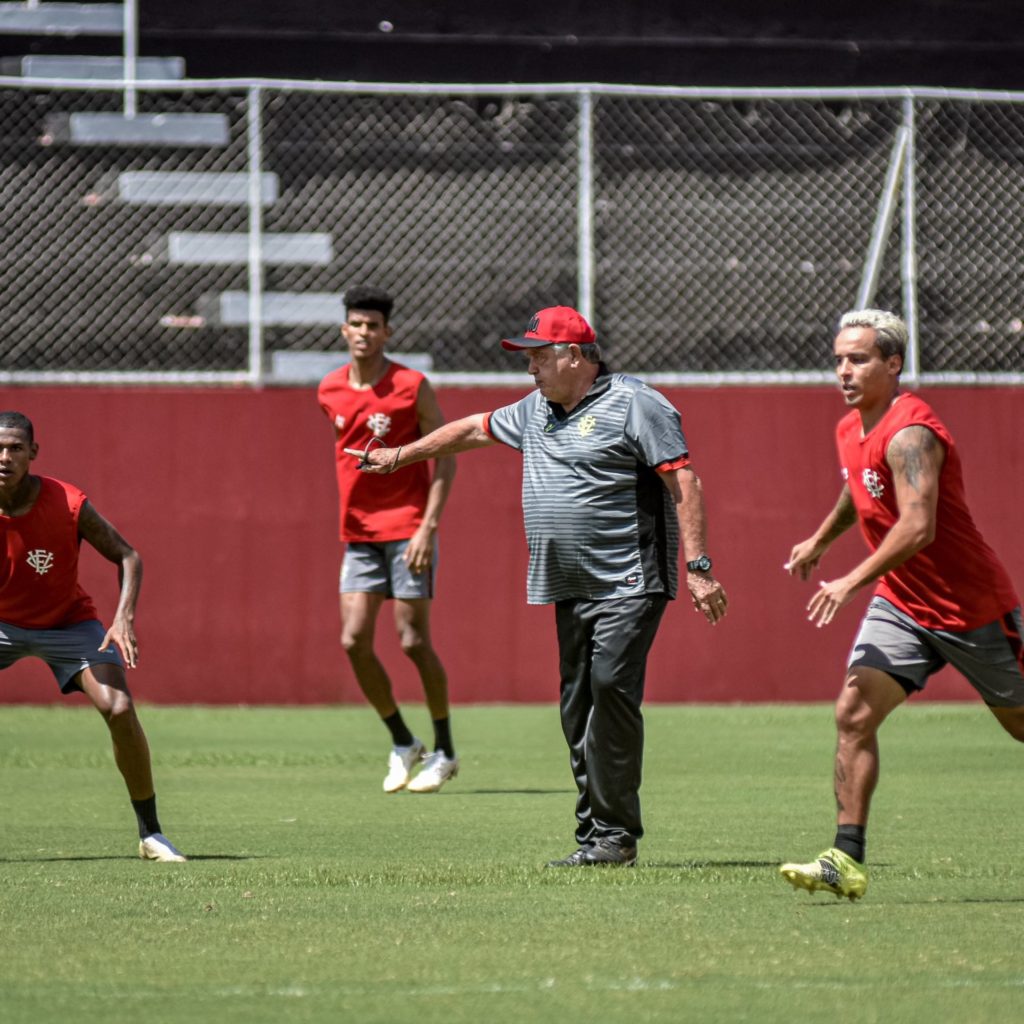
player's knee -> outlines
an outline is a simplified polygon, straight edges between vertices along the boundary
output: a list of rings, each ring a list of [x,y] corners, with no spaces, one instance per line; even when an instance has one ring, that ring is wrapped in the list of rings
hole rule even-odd
[[[371,655],[373,651],[373,639],[372,634],[367,632],[342,630],[340,640],[342,648],[349,657],[356,659]]]
[[[873,735],[878,729],[871,709],[867,704],[853,696],[847,690],[835,706],[835,723],[840,738],[863,738]]]
[[[855,667],[848,674],[835,706],[835,720],[840,740],[872,741],[889,713],[906,698],[905,691],[893,678],[880,671]]]
[[[97,709],[107,723],[112,728],[117,728],[132,721],[135,716],[134,704],[127,691],[117,690],[107,688],[102,695],[96,702]]]
[[[425,655],[430,649],[429,643],[426,638],[420,631],[413,629],[404,629],[399,632],[399,641],[402,652],[408,657],[414,660]]]

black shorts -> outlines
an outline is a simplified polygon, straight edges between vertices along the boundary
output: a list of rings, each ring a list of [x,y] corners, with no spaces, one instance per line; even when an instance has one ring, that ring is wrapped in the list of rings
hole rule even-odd
[[[114,664],[124,667],[124,662],[118,649],[113,645],[103,651],[98,650],[107,632],[98,620],[87,620],[64,627],[51,629],[28,629],[0,622],[0,669],[7,668],[23,657],[37,657],[47,663],[56,678],[62,692],[66,693],[82,689],[74,680],[82,670],[96,664]]]

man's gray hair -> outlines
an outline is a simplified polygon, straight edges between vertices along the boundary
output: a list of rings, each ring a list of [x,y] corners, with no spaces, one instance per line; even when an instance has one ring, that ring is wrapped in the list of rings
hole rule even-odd
[[[840,331],[849,328],[861,327],[873,329],[876,335],[876,343],[884,358],[899,355],[904,362],[909,334],[906,324],[901,318],[892,312],[869,308],[847,312],[842,315],[839,325]]]
[[[578,346],[585,361],[594,364],[598,364],[603,360],[598,342],[579,344]],[[560,355],[566,353],[569,349],[569,343],[555,343],[552,347],[556,355]]]

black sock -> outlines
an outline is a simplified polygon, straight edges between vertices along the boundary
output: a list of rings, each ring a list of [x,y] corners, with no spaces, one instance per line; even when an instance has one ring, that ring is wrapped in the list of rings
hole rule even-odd
[[[450,725],[450,721],[448,717],[433,720],[434,738],[435,736],[434,749],[443,751],[446,757],[450,759],[454,758],[454,749],[451,734]]]
[[[396,710],[391,716],[381,719],[391,734],[392,740],[395,746],[407,747],[412,745],[415,738],[408,728],[403,719],[400,711]]]
[[[137,818],[140,838],[144,838],[152,834],[162,832],[158,819],[156,807],[156,799],[155,794],[149,798],[141,800],[132,800],[131,802]]]
[[[866,826],[848,824],[838,825],[834,843],[834,847],[847,854],[860,863],[864,863],[865,859],[866,835]]]

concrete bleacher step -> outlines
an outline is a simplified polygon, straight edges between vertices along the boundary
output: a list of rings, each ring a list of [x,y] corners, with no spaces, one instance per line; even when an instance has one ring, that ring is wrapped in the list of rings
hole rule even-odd
[[[57,55],[28,55],[20,57],[3,58],[0,62],[0,74],[28,79],[118,81],[124,80],[125,60],[119,56]],[[135,80],[156,81],[178,81],[185,77],[185,60],[180,57],[140,57],[136,59]]]
[[[349,360],[348,352],[338,351],[277,350],[271,353],[269,380],[278,384],[315,385],[328,373],[346,364]],[[432,353],[400,352],[394,353],[394,358],[403,365],[427,374],[433,370],[434,363]]]
[[[280,292],[265,292],[262,296],[262,325],[269,326],[337,326],[343,321],[343,301],[340,293]],[[220,293],[209,293],[200,297],[196,307],[198,313],[210,324],[225,326],[246,326],[250,325],[249,308],[249,293],[244,291],[228,291]]]
[[[90,3],[86,4],[62,2],[40,3],[34,5],[10,2],[0,2],[0,34],[51,35],[73,36],[82,35],[119,35],[123,33],[124,19],[124,5],[111,3]]]
[[[248,204],[249,192],[249,175],[243,172],[185,172],[129,171],[119,174],[117,181],[120,200],[133,205],[168,205],[201,204],[228,206],[244,206]],[[276,174],[268,172],[260,175],[260,192],[262,205],[269,206],[277,200],[279,192],[279,180]]]
[[[217,113],[179,113],[137,114],[129,118],[120,112],[79,112],[71,114],[59,113],[49,115],[44,121],[44,131],[47,141],[75,145],[111,145],[131,147],[159,146],[221,148],[228,144],[230,137],[230,125],[226,115]]]
[[[169,263],[180,265],[237,265],[247,263],[249,258],[249,235],[245,233],[173,231],[167,236],[167,255]],[[330,234],[322,232],[296,232],[292,233],[266,233],[261,238],[261,262],[268,265],[321,266],[329,264],[332,257],[332,243]]]

